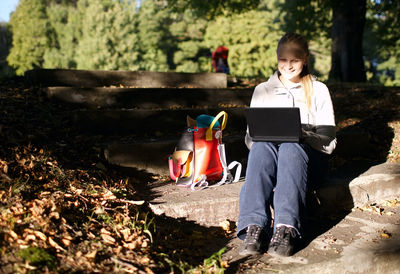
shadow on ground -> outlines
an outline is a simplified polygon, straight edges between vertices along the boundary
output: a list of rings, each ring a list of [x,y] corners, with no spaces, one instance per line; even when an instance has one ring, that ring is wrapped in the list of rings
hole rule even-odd
[[[119,136],[117,134],[105,136],[83,133],[74,128],[69,106],[49,101],[38,89],[23,86],[19,83],[20,79],[15,82],[4,86],[0,90],[0,102],[2,119],[0,123],[0,135],[1,139],[0,154],[0,159],[9,163],[7,178],[10,187],[14,192],[15,200],[19,194],[26,204],[36,199],[48,190],[64,193],[71,193],[69,182],[73,180],[80,182],[80,187],[86,188],[84,192],[94,188],[110,187],[114,189],[123,188],[127,189],[128,197],[116,197],[137,201],[144,200],[148,201],[160,195],[152,190],[160,179],[157,175],[140,170],[112,166],[108,165],[102,157],[102,145]],[[169,218],[165,216],[154,216],[149,208],[144,204],[139,211],[150,212],[148,219],[152,218],[155,225],[149,228],[152,235],[153,242],[148,255],[163,265],[154,267],[159,270],[178,269],[187,269],[193,266],[202,265],[204,260],[217,252],[227,244],[229,237],[224,230],[218,227],[204,227],[186,220]],[[93,220],[92,216],[86,216],[71,204],[71,210],[60,212],[61,216],[65,216],[67,223],[77,227],[82,226]],[[29,159],[34,159],[38,154],[45,155],[43,163],[29,166]],[[80,196],[79,204],[84,206],[87,202],[87,198]],[[48,166],[46,170],[41,170],[41,165]],[[78,241],[86,240],[84,235]],[[12,205],[11,199],[7,204]],[[166,261],[164,254],[168,254]],[[49,169],[52,174],[48,175]],[[105,260],[109,258],[107,254]]]
[[[84,133],[75,129],[69,106],[49,101],[38,89],[26,88],[16,83],[1,90],[2,118],[0,132],[2,140],[1,158],[13,157],[24,151],[24,147],[34,147],[43,150],[65,170],[85,170],[101,179],[93,184],[119,185],[123,180],[134,200],[151,200],[160,195],[152,190],[159,179],[157,175],[134,169],[109,166],[102,158],[102,146],[118,137],[126,138],[128,136],[109,135],[105,136]],[[360,90],[340,87],[332,90],[338,129],[338,147],[331,159],[331,176],[345,180],[349,183],[353,179],[373,165],[385,162],[393,139],[393,130],[388,126],[388,122],[399,120],[399,92],[388,89],[370,89]],[[154,233],[154,244],[152,250],[158,254],[171,254],[175,264],[179,266],[183,261],[195,265],[203,264],[203,260],[223,248],[232,236],[227,234],[220,228],[213,227],[209,228],[181,219],[175,219],[162,216],[154,216],[156,225]],[[305,239],[305,247],[314,239],[342,220],[352,206],[351,197],[348,188],[341,193],[349,203],[332,210],[325,207],[314,199],[311,203]],[[39,179],[35,180],[37,184],[26,188],[24,198],[33,199],[38,191],[43,191],[44,185]],[[244,259],[232,263],[229,273],[237,271]],[[145,205],[144,210],[150,210]]]

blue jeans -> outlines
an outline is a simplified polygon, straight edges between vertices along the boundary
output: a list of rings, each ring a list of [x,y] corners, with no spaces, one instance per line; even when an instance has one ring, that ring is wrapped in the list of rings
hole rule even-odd
[[[279,145],[268,142],[254,142],[249,153],[245,182],[242,187],[240,194],[239,206],[240,212],[238,221],[237,232],[239,239],[244,237],[246,227],[253,224],[263,227],[269,228],[271,223],[271,212],[270,207],[273,201],[274,213],[274,224],[282,224],[291,225],[301,232],[301,217],[304,211],[306,203],[306,195],[308,187],[310,183],[310,170],[321,171],[321,167],[327,167],[327,160],[326,156],[319,152],[304,144],[292,143],[283,143]]]

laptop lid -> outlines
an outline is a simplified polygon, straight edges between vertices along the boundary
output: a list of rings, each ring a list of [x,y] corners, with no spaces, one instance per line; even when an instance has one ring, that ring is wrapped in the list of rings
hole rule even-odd
[[[245,113],[249,129],[249,133],[253,140],[254,141],[283,142],[299,142],[301,137],[301,129],[300,112],[299,108],[289,107],[270,107],[266,108],[246,108]]]

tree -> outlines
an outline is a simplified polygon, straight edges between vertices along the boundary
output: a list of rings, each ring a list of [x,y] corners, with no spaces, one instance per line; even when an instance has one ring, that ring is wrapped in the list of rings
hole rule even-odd
[[[167,0],[169,6],[173,7],[175,11],[181,13],[186,10],[191,10],[199,17],[208,17],[208,19],[212,18],[216,16],[224,14],[226,15],[231,14],[235,14],[255,9],[258,7],[261,1],[259,0],[200,0],[202,1],[194,0]]]
[[[76,51],[76,63],[78,69],[124,70],[136,70],[139,68],[138,61],[138,53],[139,47],[137,33],[136,8],[135,1],[122,1],[104,0],[100,1],[94,0],[80,0],[78,7],[83,15],[84,20],[81,30],[82,33]]]
[[[173,66],[171,68],[178,72],[192,72],[211,71],[210,49],[206,46],[204,39],[207,27],[207,20],[200,18],[196,18],[193,14],[191,10],[187,10],[182,13],[174,13],[174,20],[169,29],[174,38],[173,39],[176,45],[173,49]]]
[[[12,37],[10,32],[5,23],[0,23],[0,79],[5,78],[10,76],[14,73],[8,65],[6,61],[7,55],[8,57],[9,50],[11,46]]]
[[[366,30],[364,37],[364,52],[368,67],[367,76],[369,81],[384,83],[388,85],[400,85],[400,1],[386,0],[379,1],[367,1]]]
[[[53,3],[48,6],[46,10],[51,30],[50,37],[50,47],[46,48],[43,58],[44,60],[43,67],[48,68],[76,68],[77,66],[75,58],[78,42],[81,37],[82,15],[78,10],[75,3],[68,1],[63,1],[58,3]]]
[[[365,22],[365,12],[366,0],[332,0],[328,1],[316,0],[286,0],[281,10],[287,14],[286,19],[289,25],[297,25],[296,29],[300,29],[306,34],[307,38],[317,35],[319,31],[326,32],[329,28],[328,24],[332,24],[332,65],[330,75],[332,79],[343,81],[366,81],[364,65],[362,61],[362,35]],[[251,4],[244,1],[231,0],[227,1],[203,1],[189,0],[185,5],[199,10],[200,13],[206,13],[210,16],[217,14],[227,14],[227,11],[242,11],[250,8],[253,9],[259,5],[260,1],[252,1]],[[169,0],[169,2],[179,7],[183,5],[177,0]],[[329,15],[332,10],[334,15],[330,17],[332,21],[324,21]]]
[[[138,13],[138,35],[140,42],[140,65],[141,69],[151,71],[168,71],[171,66],[173,66],[173,51],[175,44],[172,40],[172,36],[169,31],[169,27],[172,22],[171,11],[162,1],[150,0],[143,0],[141,3]]]
[[[16,10],[11,16],[9,24],[12,34],[12,47],[7,58],[9,65],[15,69],[18,75],[22,75],[27,70],[42,66],[44,53],[49,44],[48,33],[49,29],[46,11],[47,0],[20,0]]]
[[[366,0],[337,0],[332,2],[333,3],[332,8],[333,11],[332,16],[333,21],[332,28],[332,64],[330,74],[330,79],[348,82],[366,82],[366,75],[363,57],[363,49],[362,45],[366,14]]]
[[[286,0],[281,9],[287,12],[285,18],[287,23],[286,27],[286,31],[295,31],[304,35],[310,40],[323,36],[331,41],[331,67],[329,76],[330,80],[350,82],[365,82],[366,76],[363,58],[363,49],[362,44],[366,10],[366,0],[332,0],[328,1],[316,0]]]
[[[276,50],[277,42],[282,34],[280,23],[277,19],[279,13],[275,8],[275,2],[269,2],[269,6],[263,8],[259,11],[254,10],[229,16],[218,16],[214,22],[210,22],[205,37],[205,43],[210,49],[215,50],[219,45],[223,45],[229,48],[228,62],[231,69],[231,73],[235,75],[246,76],[267,76],[272,74],[276,68]]]

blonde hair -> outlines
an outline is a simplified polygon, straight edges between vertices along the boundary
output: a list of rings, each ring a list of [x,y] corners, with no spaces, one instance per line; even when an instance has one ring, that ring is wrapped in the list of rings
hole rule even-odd
[[[300,74],[301,85],[305,93],[305,97],[308,109],[311,110],[313,92],[313,88],[312,77],[309,71],[309,58],[310,54],[307,40],[302,36],[298,34],[294,33],[287,33],[279,40],[277,48],[277,54],[281,48],[285,45],[292,44],[296,48],[294,52],[296,57],[297,58],[305,60],[305,63],[302,70]]]

